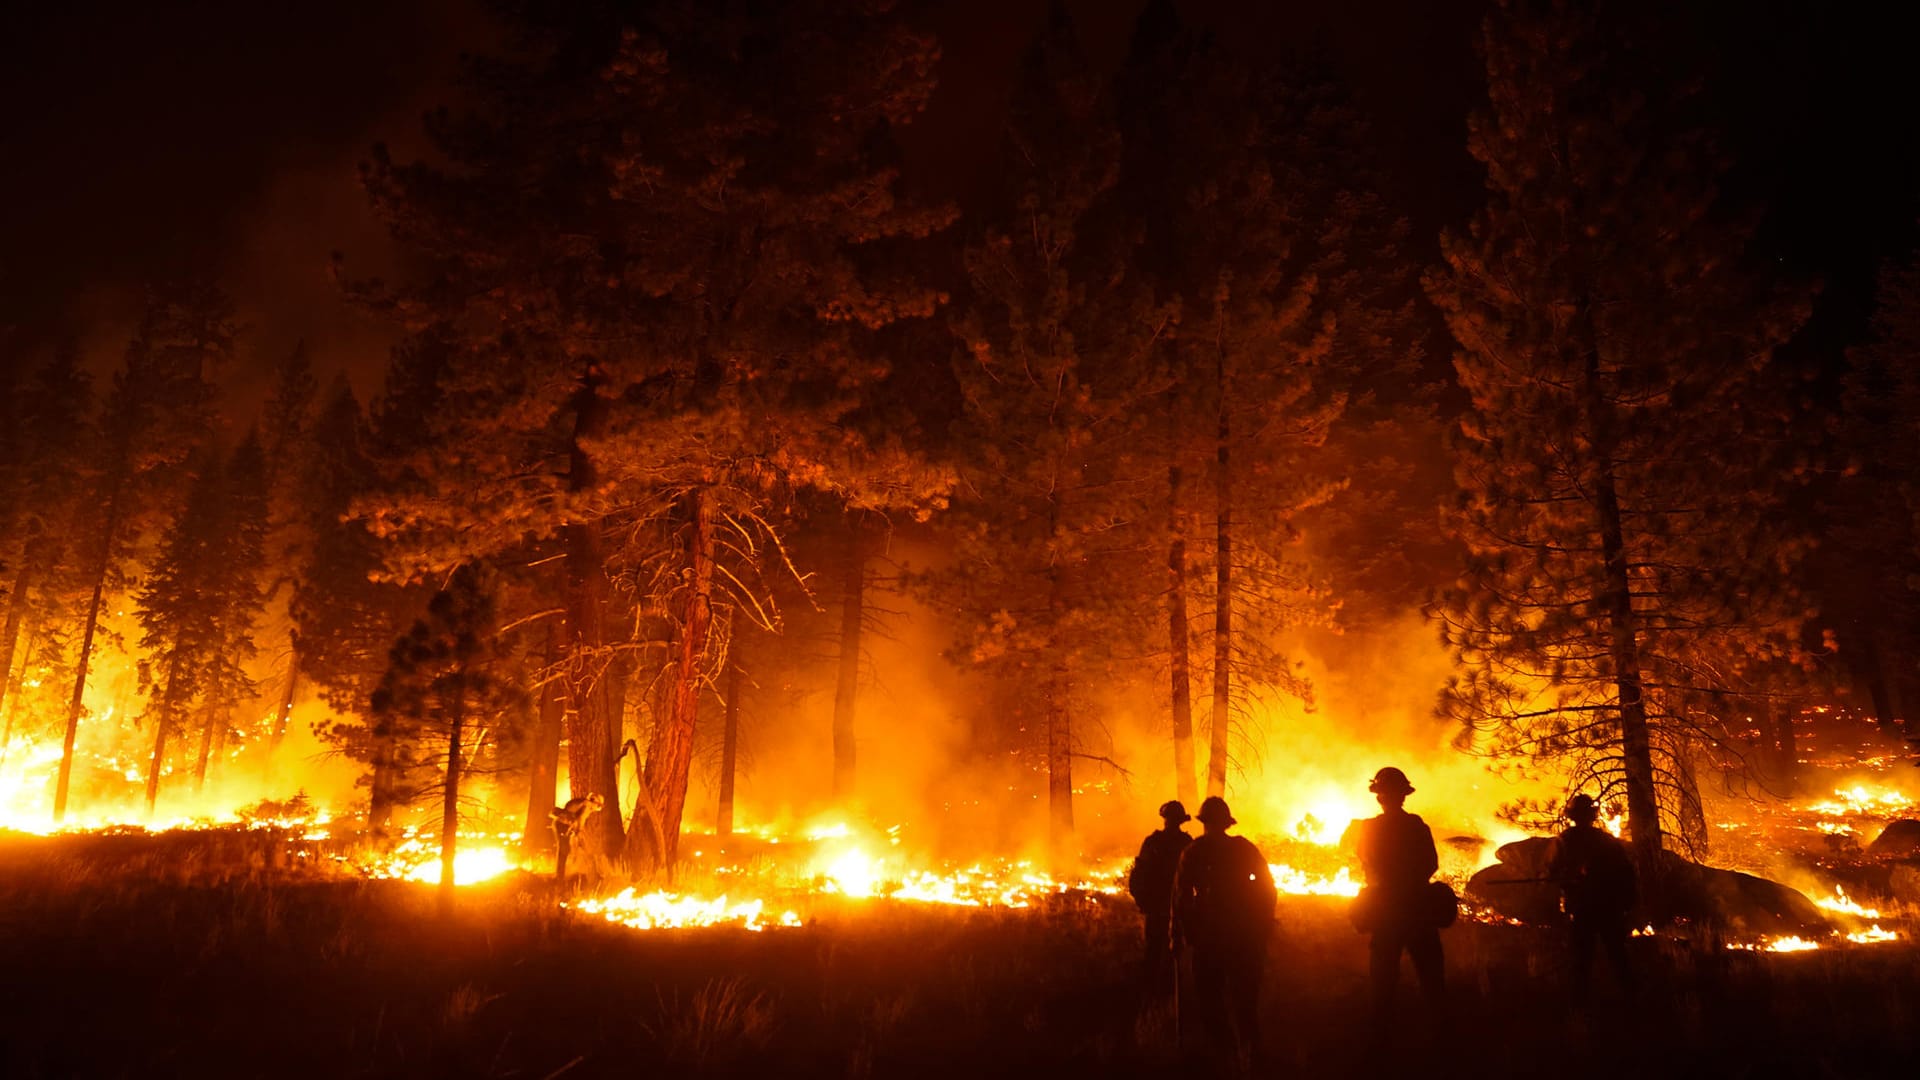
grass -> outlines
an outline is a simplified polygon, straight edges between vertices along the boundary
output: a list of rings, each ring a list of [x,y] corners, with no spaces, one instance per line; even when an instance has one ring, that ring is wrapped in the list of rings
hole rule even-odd
[[[464,890],[454,919],[436,919],[429,886],[342,880],[278,862],[255,841],[199,833],[195,836],[0,839],[0,1076],[530,1077],[664,1076],[1021,1077],[1193,1075],[1167,1005],[1143,1004],[1136,990],[1133,913],[1116,904],[1071,898],[1027,911],[968,911],[847,902],[802,930],[635,933],[561,911],[513,884]],[[1908,945],[1781,956],[1724,953],[1681,941],[1635,942],[1650,985],[1634,1004],[1606,996],[1591,1014],[1567,1007],[1556,940],[1545,931],[1464,924],[1446,933],[1451,1014],[1434,1031],[1414,1022],[1392,1040],[1376,1039],[1366,1023],[1365,948],[1334,901],[1287,900],[1271,953],[1262,1016],[1273,1071],[1304,1076],[1431,1075],[1514,1076],[1906,1076],[1920,1049],[1920,956]]]

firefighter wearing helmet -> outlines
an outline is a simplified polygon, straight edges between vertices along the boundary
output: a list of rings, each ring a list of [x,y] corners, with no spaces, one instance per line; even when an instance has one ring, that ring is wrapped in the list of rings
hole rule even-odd
[[[1594,799],[1583,793],[1569,798],[1564,814],[1569,824],[1553,841],[1547,876],[1563,890],[1562,907],[1567,919],[1573,997],[1582,1004],[1589,998],[1594,952],[1604,950],[1616,982],[1627,992],[1635,986],[1627,950],[1630,927],[1628,915],[1637,898],[1637,876],[1625,844],[1595,824],[1600,811]]]
[[[1405,799],[1415,790],[1403,771],[1392,766],[1379,769],[1369,786],[1383,812],[1359,823],[1358,854],[1367,885],[1355,903],[1355,926],[1371,934],[1370,965],[1375,1020],[1384,1028],[1393,1022],[1401,956],[1404,952],[1410,959],[1424,997],[1436,1017],[1444,1000],[1444,958],[1438,929],[1451,922],[1451,912],[1436,914],[1432,878],[1439,866],[1431,829],[1417,816],[1404,810]]]
[[[1277,894],[1268,863],[1251,840],[1227,832],[1236,821],[1224,799],[1213,795],[1203,801],[1198,816],[1204,831],[1182,854],[1174,888],[1175,936],[1191,948],[1195,1003],[1213,1053],[1234,1067],[1245,1068],[1259,1052],[1257,1008]]]
[[[1191,819],[1181,801],[1168,801],[1158,809],[1163,825],[1144,839],[1128,876],[1128,889],[1144,919],[1144,976],[1149,993],[1164,993],[1173,991],[1171,954],[1171,922],[1174,884],[1180,860],[1192,839],[1182,828]]]

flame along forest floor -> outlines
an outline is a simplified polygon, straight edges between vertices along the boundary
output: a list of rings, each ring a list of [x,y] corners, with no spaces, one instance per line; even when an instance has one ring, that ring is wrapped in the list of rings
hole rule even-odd
[[[561,911],[514,879],[461,890],[454,918],[437,918],[432,888],[399,881],[358,882],[258,867],[215,840],[186,837],[0,837],[0,1076],[391,1077],[807,1076],[1022,1077],[1202,1075],[1178,1050],[1168,1009],[1142,1007],[1136,988],[1135,915],[1120,902],[1076,896],[1027,910],[977,910],[845,901],[799,929],[636,932]],[[1434,1033],[1416,1023],[1389,1044],[1373,1037],[1366,1021],[1365,953],[1336,900],[1284,898],[1262,1008],[1270,1076],[1909,1076],[1920,1051],[1920,951],[1907,944],[1782,955],[1714,951],[1677,941],[1635,941],[1649,986],[1631,1003],[1606,992],[1591,1014],[1567,1007],[1554,935],[1524,928],[1463,923],[1445,934],[1452,1013]]]

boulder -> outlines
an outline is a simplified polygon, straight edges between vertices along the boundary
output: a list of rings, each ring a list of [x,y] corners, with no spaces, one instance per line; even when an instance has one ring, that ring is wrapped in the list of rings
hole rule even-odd
[[[1832,928],[1828,920],[1806,896],[1784,885],[1745,873],[1700,865],[1668,852],[1665,863],[1671,915],[1745,934],[1824,934]],[[1530,923],[1549,924],[1561,921],[1558,887],[1544,880],[1551,851],[1550,838],[1530,838],[1503,845],[1496,853],[1497,863],[1476,873],[1467,884],[1468,896],[1504,915]]]
[[[1795,889],[1754,875],[1696,864],[1667,852],[1668,875],[1671,883],[1673,915],[1705,924],[1713,924],[1737,933],[1764,935],[1815,935],[1828,933],[1833,926],[1812,901]]]
[[[1466,886],[1467,896],[1505,916],[1531,923],[1550,924],[1561,921],[1559,888],[1545,879],[1552,840],[1538,837],[1512,842],[1496,850],[1497,862],[1473,874]]]
[[[1889,824],[1867,848],[1868,854],[1878,857],[1907,857],[1920,855],[1920,820],[1900,819]]]

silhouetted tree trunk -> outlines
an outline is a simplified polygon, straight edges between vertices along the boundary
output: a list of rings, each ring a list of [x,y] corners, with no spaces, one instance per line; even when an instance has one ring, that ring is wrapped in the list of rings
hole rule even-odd
[[[150,819],[155,808],[167,741],[176,704],[174,699],[182,654],[176,650],[168,668],[166,686],[161,692],[162,707],[155,722],[155,740],[146,785],[146,813]]]
[[[448,747],[443,794],[442,822],[441,876],[438,897],[440,913],[444,916],[452,912],[456,887],[455,868],[458,839],[458,803],[462,764],[462,743],[466,706],[464,681],[466,677],[464,670],[452,675],[452,699],[448,709]]]
[[[611,858],[621,851],[624,843],[616,767],[620,717],[611,714],[602,648],[604,644],[603,613],[605,585],[605,560],[598,521],[590,520],[569,523],[562,531],[566,550],[568,658],[569,777],[572,797],[598,793],[605,799],[605,809],[588,820],[589,840],[603,856]],[[597,394],[601,379],[596,371],[585,375],[575,397],[575,426],[570,451],[568,490],[578,493],[591,490],[598,484],[598,471],[583,444],[603,427],[605,404]]]
[[[385,841],[391,829],[393,812],[398,802],[396,757],[396,740],[387,719],[375,719],[372,739],[374,747],[371,764],[368,828],[376,840]]]
[[[725,699],[723,713],[723,737],[716,833],[723,837],[732,835],[733,830],[738,740],[738,726],[743,684],[740,654],[742,644],[740,629],[736,627],[734,636],[729,644]]]
[[[627,850],[632,866],[666,867],[674,861],[685,801],[702,684],[702,667],[712,623],[714,536],[713,504],[707,493],[696,488],[683,497],[686,532],[686,583],[666,723],[656,724],[650,739],[641,783],[643,812],[651,818],[647,827],[630,832]]]
[[[864,589],[866,573],[866,552],[863,532],[857,520],[850,523],[848,544],[843,571],[843,606],[832,732],[833,760],[833,796],[837,803],[852,798],[856,783],[856,718],[864,607]]]
[[[210,760],[217,740],[217,730],[221,725],[218,711],[214,709],[207,709],[204,714],[201,727],[201,740],[196,762],[194,778],[196,791],[203,790]]]
[[[1791,796],[1797,790],[1798,774],[1798,752],[1793,710],[1778,700],[1768,699],[1765,708],[1767,738],[1772,742],[1776,757],[1775,773],[1784,795]]]
[[[296,693],[301,664],[297,633],[289,632],[289,667],[275,715],[273,732],[269,744],[269,758],[276,757],[286,734]]]
[[[1232,595],[1233,585],[1230,453],[1230,421],[1228,407],[1224,348],[1217,358],[1218,418],[1215,481],[1216,544],[1213,691],[1207,787],[1208,796],[1224,796],[1228,762],[1231,713],[1231,671],[1233,651]]]
[[[1177,797],[1185,804],[1193,804],[1196,794],[1194,746],[1193,742],[1188,598],[1186,587],[1187,565],[1187,543],[1181,501],[1183,479],[1181,467],[1174,465],[1169,468],[1170,539],[1168,561],[1169,585],[1168,615],[1169,625],[1171,722]]]
[[[549,619],[545,658],[548,679],[542,686],[529,755],[529,790],[522,842],[522,852],[529,855],[544,854],[553,849],[554,835],[549,815],[557,805],[557,765],[565,712],[564,689],[561,680],[551,676],[566,649],[559,620]]]
[[[1049,640],[1045,658],[1048,668],[1043,677],[1042,702],[1045,712],[1050,851],[1056,859],[1071,855],[1074,830],[1072,771],[1071,677],[1066,644],[1060,637],[1066,617],[1067,569],[1056,560],[1048,569]],[[1060,499],[1057,495],[1049,500],[1051,516],[1049,535],[1058,535],[1061,515]]]
[[[58,771],[54,803],[54,819],[56,826],[64,821],[70,785],[74,749],[103,594],[119,523],[124,480],[116,469],[116,479],[108,501],[105,521],[102,532],[100,556],[94,569],[92,590],[77,662],[75,680],[65,725],[62,756]],[[157,782],[157,771],[150,777],[148,802],[151,813],[154,786]]]
[[[1898,735],[1901,731],[1900,703],[1894,681],[1889,676],[1881,643],[1881,634],[1876,626],[1862,624],[1860,637],[1862,661],[1860,665],[1874,709],[1876,723],[1886,732]]]
[[[1611,430],[1601,384],[1599,352],[1592,325],[1589,300],[1575,316],[1581,321],[1579,341],[1585,350],[1587,425],[1594,438],[1595,469],[1592,482],[1603,564],[1603,603],[1610,632],[1609,646],[1621,734],[1621,754],[1627,789],[1629,838],[1639,862],[1649,908],[1660,911],[1663,830],[1658,811],[1653,758],[1642,683],[1640,645],[1614,468]]]

